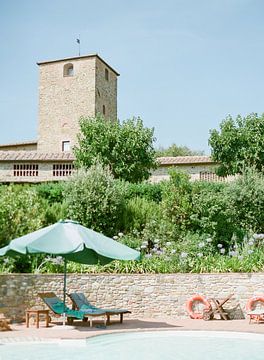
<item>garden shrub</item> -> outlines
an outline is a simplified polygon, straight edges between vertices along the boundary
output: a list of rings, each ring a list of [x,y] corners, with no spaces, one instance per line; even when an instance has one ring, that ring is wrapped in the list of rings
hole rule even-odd
[[[247,232],[251,231],[260,233],[264,232],[264,178],[263,174],[258,172],[253,169],[246,169],[243,175],[238,177],[235,181],[230,183],[228,188],[226,190],[226,196],[231,203],[232,203],[235,221],[239,226]]]
[[[58,203],[62,203],[64,199],[63,198],[64,182],[49,182],[47,183],[40,184],[34,185],[34,186],[37,192],[40,197],[46,200],[51,204],[55,203],[54,202]]]
[[[126,231],[138,230],[142,230],[145,226],[150,220],[158,217],[160,212],[160,206],[156,202],[147,200],[144,198],[136,197],[129,200],[128,201],[125,206],[123,216],[123,230]]]
[[[44,214],[43,219],[43,226],[47,226],[55,223],[59,221],[67,218],[67,205],[65,202],[61,203],[56,202],[52,203],[50,203],[47,201],[42,201],[43,210]]]
[[[67,207],[67,214],[69,218],[79,221],[83,225],[110,236],[114,235],[119,229],[120,230],[124,205],[124,197],[125,187],[124,183],[119,180],[115,180],[109,169],[105,168],[101,165],[97,164],[84,171],[80,171],[71,178],[65,185],[65,190],[64,194]]]
[[[155,184],[143,182],[141,183],[129,183],[127,187],[126,197],[129,199],[136,197],[144,198],[145,199],[150,201],[154,201],[158,203],[161,201],[162,197],[162,185],[159,183]]]
[[[191,218],[192,230],[200,233],[209,234],[213,237],[215,245],[219,242],[228,246],[234,233],[236,236],[241,237],[241,227],[235,222],[234,215],[234,210],[229,198],[225,190],[225,187],[219,187],[217,188],[213,187],[209,188],[205,186],[204,188],[200,189],[200,192],[194,193],[192,199],[193,205]]]
[[[192,213],[192,186],[189,180],[189,175],[185,173],[174,170],[170,172],[171,177],[169,181],[163,183],[162,188],[162,204],[163,212],[165,216],[170,221],[179,229],[183,231],[189,227],[190,221],[190,217]]]
[[[32,187],[20,185],[10,185],[8,186],[3,186],[0,192],[0,246],[5,246],[11,239],[21,236],[38,229],[41,228],[43,220],[43,210],[37,194],[35,190]]]

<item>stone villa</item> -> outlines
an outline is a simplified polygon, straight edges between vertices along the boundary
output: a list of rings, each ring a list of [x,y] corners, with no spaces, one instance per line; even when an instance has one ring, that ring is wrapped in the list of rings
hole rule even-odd
[[[101,113],[108,119],[117,119],[117,79],[119,74],[98,55],[94,54],[83,56],[38,62],[40,74],[39,81],[39,104],[38,127],[38,140],[22,142],[11,144],[0,145],[0,183],[21,183],[65,180],[73,171],[74,156],[71,150],[76,143],[76,136],[79,130],[79,118],[91,116]],[[169,178],[168,169],[174,165],[188,172],[193,180],[220,180],[214,173],[213,169],[215,165],[208,156],[187,156],[185,157],[171,157],[159,158],[159,168],[151,175],[151,181],[155,182]]]

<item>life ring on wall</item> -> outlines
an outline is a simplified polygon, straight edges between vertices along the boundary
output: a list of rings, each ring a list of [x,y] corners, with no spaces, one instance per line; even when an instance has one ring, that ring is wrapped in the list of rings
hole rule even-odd
[[[250,298],[247,303],[246,305],[246,309],[248,313],[249,312],[253,310],[254,306],[254,305],[256,302],[260,302],[264,303],[264,296],[257,296]],[[251,316],[254,317],[253,313]]]
[[[194,302],[200,302],[204,304],[205,308],[204,310],[208,310],[212,307],[211,306],[207,299],[201,295],[195,295],[188,300],[187,299],[186,305],[186,309],[188,313],[192,319],[202,319],[203,317],[203,311],[202,313],[198,313],[193,311],[193,306]]]

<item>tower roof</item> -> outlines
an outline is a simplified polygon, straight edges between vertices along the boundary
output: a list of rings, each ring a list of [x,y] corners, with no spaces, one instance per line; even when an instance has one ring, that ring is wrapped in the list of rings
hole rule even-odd
[[[121,75],[114,69],[104,60],[97,54],[91,54],[89,55],[85,55],[74,57],[58,59],[53,60],[49,60],[45,61],[37,62],[37,65],[42,65],[56,62],[69,61],[77,60],[81,59],[92,58],[96,57],[97,58],[113,71],[117,76]]]

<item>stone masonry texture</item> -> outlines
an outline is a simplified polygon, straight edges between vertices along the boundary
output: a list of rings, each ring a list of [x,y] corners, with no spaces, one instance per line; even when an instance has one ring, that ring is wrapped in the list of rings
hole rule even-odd
[[[201,294],[207,298],[214,297],[221,299],[234,292],[234,297],[225,305],[230,311],[234,309],[243,317],[247,300],[253,296],[264,294],[264,273],[232,273],[228,274],[67,274],[67,291],[72,292],[76,291],[83,292],[93,304],[103,307],[126,308],[132,311],[131,318],[169,316],[177,318],[184,318],[188,317],[185,309],[186,301],[195,294]],[[62,298],[63,280],[63,274],[36,275],[32,274],[8,274],[0,276],[0,302],[8,306],[0,311],[16,321],[21,321],[24,317],[25,309],[36,307],[45,307],[38,295],[38,292],[52,291]]]
[[[80,58],[40,64],[39,95],[39,114],[38,143],[37,150],[40,152],[62,152],[62,141],[70,141],[71,147],[75,145],[79,131],[79,118],[93,116],[98,112],[103,113],[102,107],[105,106],[107,118],[116,119],[117,109],[117,75],[104,63],[95,56],[85,58]],[[64,76],[64,66],[71,63],[73,67],[73,76]],[[109,80],[105,81],[105,70],[107,67],[109,74]]]

